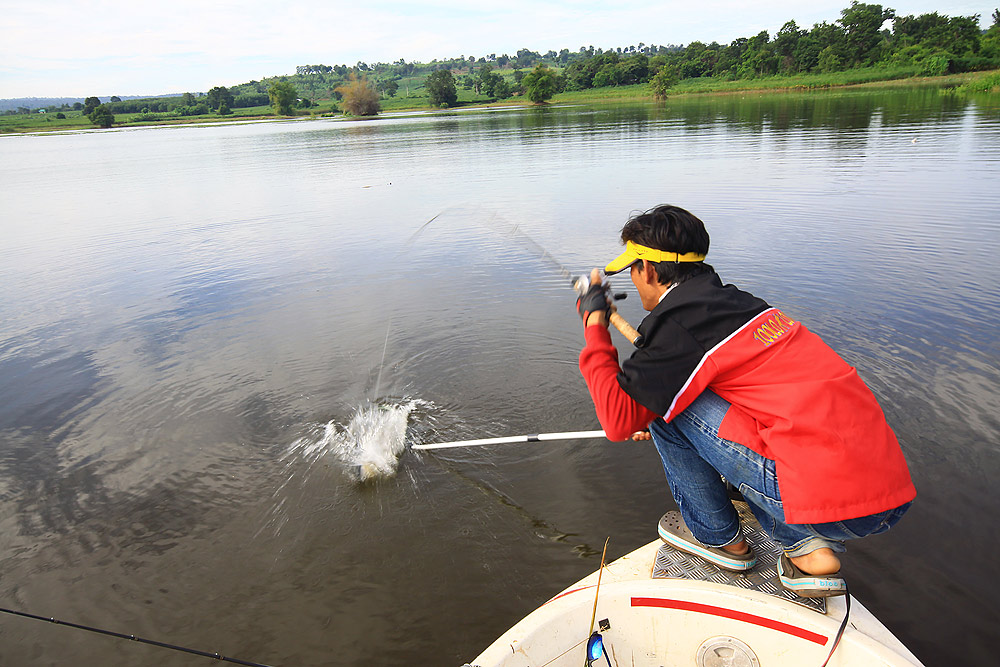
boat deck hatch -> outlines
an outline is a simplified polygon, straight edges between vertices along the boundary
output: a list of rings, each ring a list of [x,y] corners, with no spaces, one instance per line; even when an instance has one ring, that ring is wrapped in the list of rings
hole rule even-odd
[[[734,505],[738,511],[744,535],[757,557],[758,563],[752,570],[742,573],[725,571],[696,556],[690,555],[663,544],[659,548],[653,566],[652,578],[671,578],[708,581],[758,591],[791,601],[821,613],[826,613],[826,600],[822,598],[803,598],[785,589],[779,582],[776,565],[781,549],[761,527],[745,502],[734,500]]]

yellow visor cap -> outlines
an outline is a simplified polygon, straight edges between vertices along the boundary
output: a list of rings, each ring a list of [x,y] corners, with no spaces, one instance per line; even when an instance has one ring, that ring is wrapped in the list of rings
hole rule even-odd
[[[692,252],[683,254],[651,248],[628,241],[624,252],[605,267],[605,274],[610,275],[620,272],[637,261],[642,260],[653,262],[697,262],[704,261],[706,255]]]

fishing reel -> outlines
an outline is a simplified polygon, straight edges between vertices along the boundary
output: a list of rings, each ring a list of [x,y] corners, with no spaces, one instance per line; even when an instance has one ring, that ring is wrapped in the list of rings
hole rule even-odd
[[[641,348],[644,344],[644,337],[619,314],[616,308],[612,305],[609,319],[611,324],[635,346]],[[582,299],[591,288],[590,278],[584,275],[571,282],[572,286]],[[613,293],[609,282],[605,280],[600,284],[607,295],[611,297],[610,301],[618,301],[627,298],[627,293]]]
[[[591,286],[590,279],[588,275],[583,275],[574,280],[572,284],[573,288],[581,297],[587,293]],[[605,279],[601,284],[603,289],[610,295],[613,301],[617,301],[626,299],[628,295],[624,292],[616,293],[611,292],[611,285],[609,281]]]

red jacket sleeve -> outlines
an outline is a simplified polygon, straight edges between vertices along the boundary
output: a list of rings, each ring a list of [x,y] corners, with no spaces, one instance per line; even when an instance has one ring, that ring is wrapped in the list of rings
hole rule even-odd
[[[597,416],[609,440],[616,441],[626,440],[635,432],[645,430],[651,421],[658,416],[631,398],[621,387],[617,379],[620,370],[618,360],[617,351],[612,344],[609,331],[603,326],[594,324],[585,328],[586,344],[580,355],[579,366],[595,405]]]

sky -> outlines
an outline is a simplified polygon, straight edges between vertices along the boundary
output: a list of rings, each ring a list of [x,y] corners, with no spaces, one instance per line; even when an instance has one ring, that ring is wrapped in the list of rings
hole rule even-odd
[[[293,74],[297,65],[415,61],[514,53],[524,47],[540,53],[591,46],[605,49],[640,44],[685,44],[695,41],[727,43],[766,30],[773,36],[788,19],[807,29],[820,21],[834,22],[851,0],[773,0],[769,2],[740,2],[733,0],[600,0],[425,0],[417,2],[374,0],[167,0],[161,3],[138,0],[0,0],[0,98],[149,95],[206,91],[215,86],[228,86],[278,75]],[[981,15],[981,27],[987,27],[1000,0],[959,1],[937,0],[884,1],[882,6],[895,8],[897,15],[916,15],[935,11],[950,16]]]

